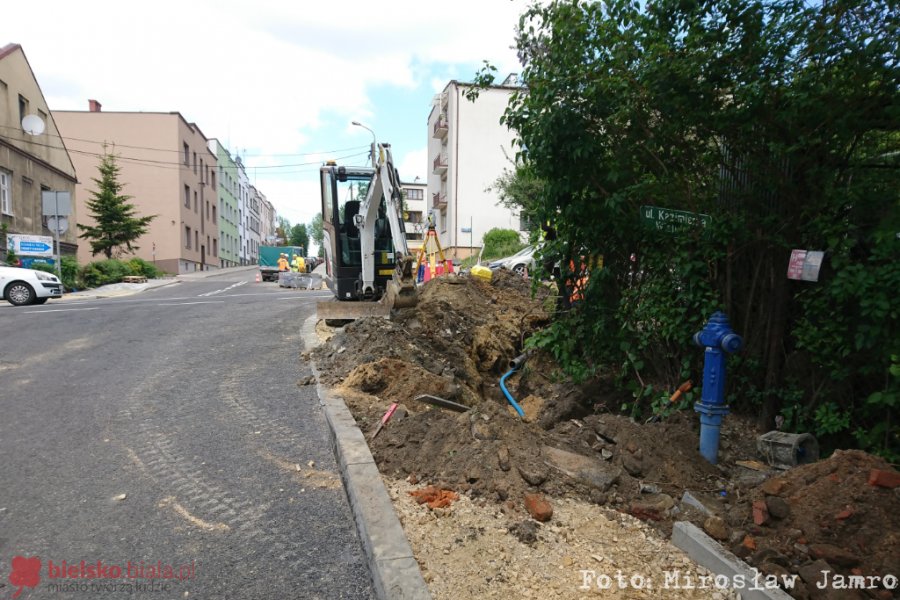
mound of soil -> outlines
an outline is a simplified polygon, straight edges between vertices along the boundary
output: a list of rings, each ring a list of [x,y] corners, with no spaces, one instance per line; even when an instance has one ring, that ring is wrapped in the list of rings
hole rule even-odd
[[[550,321],[545,306],[553,304],[552,289],[541,286],[533,296],[530,281],[500,270],[490,282],[468,277],[440,277],[421,288],[417,307],[397,310],[391,320],[365,319],[347,325],[313,352],[324,383],[337,387],[369,441],[382,474],[421,482],[486,500],[520,505],[526,493],[540,492],[550,499],[577,498],[628,513],[669,534],[673,520],[691,519],[766,574],[809,573],[824,564],[842,574],[899,574],[897,492],[866,485],[871,468],[890,469],[882,460],[860,452],[837,453],[830,459],[780,473],[757,462],[754,420],[731,414],[723,422],[718,466],[707,463],[698,453],[699,423],[694,412],[677,413],[662,421],[643,424],[610,412],[627,399],[613,385],[599,380],[577,386],[555,378],[556,366],[550,357],[537,353],[505,383],[527,415],[520,419],[499,388],[499,379],[509,368],[509,361],[522,352],[525,338]],[[436,408],[415,399],[426,393],[471,407],[462,413]],[[376,438],[371,435],[392,402],[403,405]],[[794,595],[807,598],[805,586]]]
[[[872,470],[894,471],[884,460],[858,450],[838,451],[826,460],[797,467],[773,477],[751,491],[749,499],[757,508],[757,514],[753,515],[753,507],[742,506],[729,515],[729,521],[745,525],[752,542],[736,546],[734,551],[765,572],[778,571],[780,567],[814,580],[805,582],[815,598],[815,583],[822,580],[821,569],[846,576],[858,575],[883,577],[900,573],[900,514],[897,510],[900,491],[868,484]],[[863,598],[853,590],[842,590],[842,598]],[[874,585],[870,591],[884,590],[882,585]],[[746,546],[756,546],[754,552]]]

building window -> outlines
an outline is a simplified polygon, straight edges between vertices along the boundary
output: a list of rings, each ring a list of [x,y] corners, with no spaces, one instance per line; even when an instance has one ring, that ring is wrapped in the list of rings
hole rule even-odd
[[[0,210],[3,214],[12,215],[12,195],[11,186],[12,178],[11,173],[0,169]]]
[[[529,231],[531,228],[531,224],[528,218],[524,213],[520,213],[519,218],[519,231]]]
[[[28,113],[29,101],[21,95],[18,96],[19,110],[19,123],[21,123],[24,118]]]
[[[197,154],[196,152],[193,152],[193,171],[196,175],[197,173],[197,169],[198,165]]]
[[[210,210],[210,202],[208,201],[206,201],[206,219],[209,220],[210,218],[211,211]]]
[[[200,172],[201,182],[205,182],[206,181],[205,177],[205,173],[204,162],[202,158],[200,160]]]
[[[406,189],[407,200],[424,200],[424,191],[421,189]]]
[[[193,194],[194,198],[194,212],[198,214],[198,195],[196,190]]]
[[[183,151],[184,155],[183,159],[184,161],[184,165],[189,167],[190,165],[190,153],[189,146],[185,141],[183,144]]]
[[[218,256],[218,249],[217,240],[213,238],[212,243],[213,256]]]
[[[184,204],[186,208],[190,209],[191,205],[191,195],[190,188],[187,184],[184,187]]]
[[[216,185],[216,172],[214,169],[211,173],[211,183],[214,188]]]
[[[212,209],[212,218],[213,222],[216,222],[217,216],[217,210],[216,206],[213,206]]]
[[[196,229],[194,232],[194,236],[195,246],[198,250],[199,248],[199,233]]]
[[[185,226],[185,231],[186,237],[185,246],[187,249],[191,249],[191,229],[189,226]]]

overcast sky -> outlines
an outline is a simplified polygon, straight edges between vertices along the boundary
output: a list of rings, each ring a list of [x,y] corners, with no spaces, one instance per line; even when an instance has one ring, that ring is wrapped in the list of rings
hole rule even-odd
[[[320,161],[357,154],[340,162],[364,165],[371,134],[349,123],[356,119],[375,131],[380,141],[391,142],[403,181],[427,174],[427,118],[432,97],[452,79],[469,81],[486,58],[499,67],[500,76],[520,70],[512,47],[515,27],[526,0],[407,0],[314,2],[205,0],[159,0],[155,2],[46,0],[42,2],[3,3],[3,32],[11,38],[0,43],[21,43],[51,110],[86,110],[89,97],[100,101],[104,111],[181,112],[188,121],[196,122],[207,137],[219,138],[231,151],[245,156],[251,180],[292,223],[309,222],[320,206],[316,184]]]

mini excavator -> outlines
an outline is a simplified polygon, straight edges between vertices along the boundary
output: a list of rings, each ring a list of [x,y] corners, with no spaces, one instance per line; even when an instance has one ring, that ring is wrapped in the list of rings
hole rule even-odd
[[[334,295],[334,300],[318,303],[317,312],[320,319],[339,321],[356,319],[368,316],[390,317],[391,309],[413,306],[417,303],[416,285],[413,269],[415,258],[409,254],[402,214],[402,199],[399,176],[393,162],[390,145],[386,143],[373,143],[373,167],[355,167],[339,166],[331,160],[320,169],[323,230],[326,269],[325,282]]]

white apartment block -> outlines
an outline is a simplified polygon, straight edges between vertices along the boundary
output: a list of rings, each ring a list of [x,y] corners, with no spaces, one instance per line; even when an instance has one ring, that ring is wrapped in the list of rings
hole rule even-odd
[[[480,250],[484,234],[492,228],[523,230],[518,213],[499,204],[499,194],[490,189],[505,169],[512,170],[515,151],[512,145],[515,134],[499,122],[511,94],[518,88],[515,75],[511,74],[502,84],[481,90],[477,99],[472,103],[463,94],[472,85],[451,80],[441,93],[435,96],[428,120],[428,154],[432,169],[428,176],[426,198],[428,210],[432,211],[441,244],[450,258],[464,258]]]
[[[276,222],[277,214],[273,204],[267,200],[265,196],[262,196],[261,208],[261,228],[260,235],[262,245],[275,245],[276,237]]]
[[[254,186],[250,184],[249,191],[250,193],[247,206],[245,231],[247,235],[247,243],[248,247],[247,256],[250,265],[258,263],[259,247],[261,244],[261,204],[265,200],[265,196]]]
[[[251,264],[248,253],[247,246],[248,231],[246,224],[250,192],[250,182],[240,155],[235,160],[238,170],[238,233],[239,265],[246,265]]]
[[[415,182],[401,182],[400,186],[404,199],[404,224],[408,248],[411,253],[415,253],[421,248],[424,236],[427,231],[427,221],[428,207],[426,199],[427,191],[427,183],[419,181],[418,176]]]

